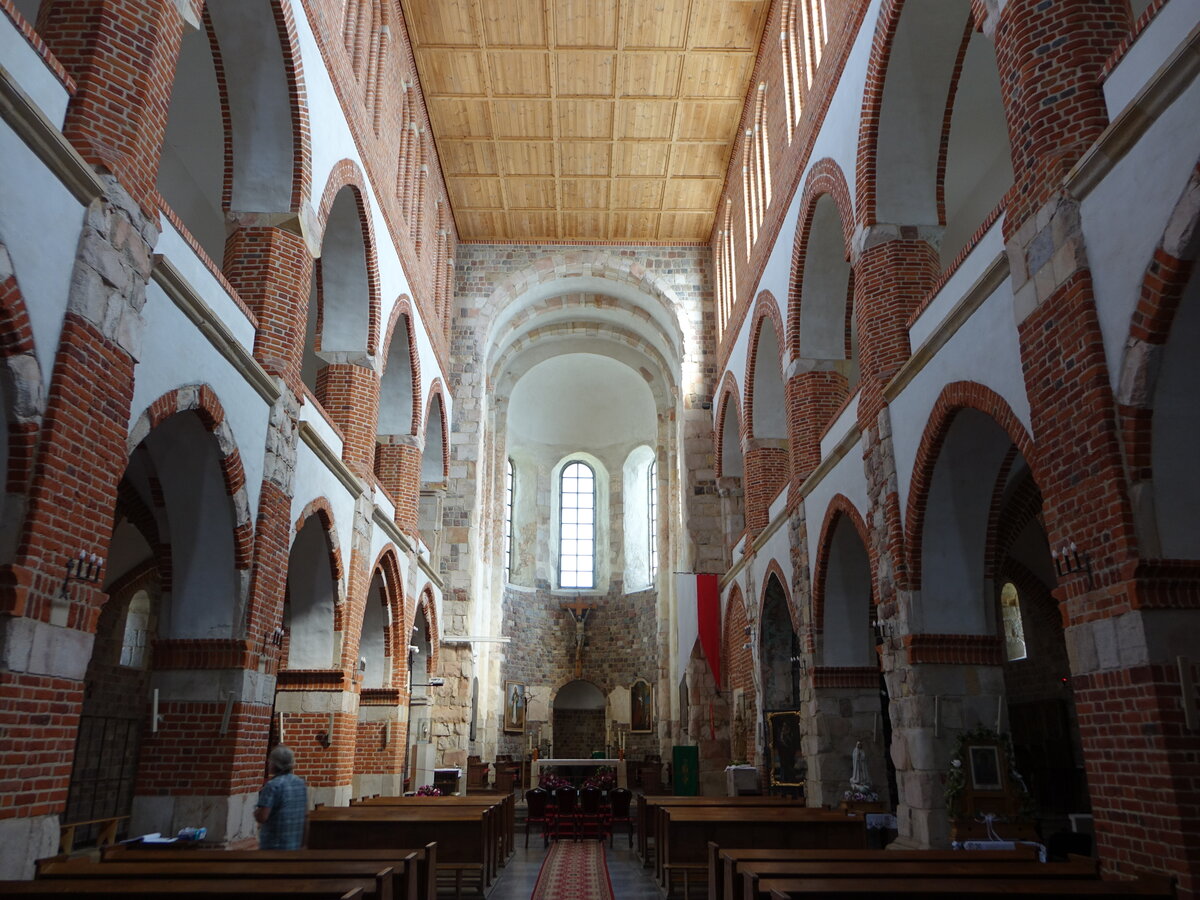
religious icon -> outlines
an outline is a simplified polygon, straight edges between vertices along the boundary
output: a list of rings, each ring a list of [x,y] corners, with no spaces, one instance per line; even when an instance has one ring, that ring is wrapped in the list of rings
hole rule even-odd
[[[653,697],[650,685],[644,679],[639,679],[632,686],[630,695],[631,709],[631,716],[630,733],[648,733],[652,731],[653,721]]]
[[[969,758],[971,766],[972,786],[974,790],[997,791],[1002,789],[998,751],[995,745],[976,745],[969,748]]]
[[[526,687],[524,683],[509,681],[505,684],[504,733],[521,733],[525,731],[526,713]]]
[[[806,766],[801,751],[800,714],[798,710],[768,712],[768,718],[770,761],[770,780],[772,785],[799,787],[805,784]]]

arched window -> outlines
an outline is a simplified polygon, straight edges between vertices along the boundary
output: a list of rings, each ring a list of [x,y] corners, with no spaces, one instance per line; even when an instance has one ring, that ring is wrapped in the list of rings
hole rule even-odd
[[[649,466],[647,481],[648,527],[649,571],[652,584],[657,577],[658,565],[657,528],[657,458]]]
[[[1021,660],[1027,658],[1027,651],[1023,628],[1018,591],[1013,583],[1006,583],[1001,590],[1001,606],[1003,627],[1008,661]]]
[[[592,469],[584,463],[572,462],[563,469],[560,484],[560,541],[559,582],[561,588],[592,588],[595,583],[595,479]]]
[[[120,665],[127,667],[140,669],[145,668],[149,637],[153,625],[150,598],[147,592],[139,590],[131,598],[127,613],[120,659]]]
[[[514,466],[510,457],[506,462],[504,526],[504,569],[506,581],[511,580],[513,551],[513,518],[514,484]]]

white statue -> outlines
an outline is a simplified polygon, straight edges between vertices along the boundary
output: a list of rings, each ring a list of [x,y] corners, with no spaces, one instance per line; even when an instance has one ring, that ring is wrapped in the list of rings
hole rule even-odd
[[[866,756],[861,741],[857,741],[851,755],[852,761],[852,771],[850,782],[853,788],[870,788],[870,778],[867,766]]]

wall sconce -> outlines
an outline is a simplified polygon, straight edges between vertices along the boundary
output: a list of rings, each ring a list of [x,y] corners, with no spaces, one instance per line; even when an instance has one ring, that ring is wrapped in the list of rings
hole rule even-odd
[[[1064,542],[1060,549],[1051,551],[1057,575],[1061,577],[1086,572],[1089,590],[1093,585],[1092,572],[1090,566],[1090,558],[1085,551],[1081,553],[1073,541],[1069,543]]]
[[[871,625],[880,640],[889,640],[894,637],[898,629],[898,623],[893,619],[884,619],[878,618],[871,622]]]
[[[316,735],[316,740],[323,748],[327,749],[331,746],[334,729],[334,714],[330,713],[328,719],[328,723],[326,731]]]
[[[88,583],[97,583],[105,561],[96,554],[90,554],[81,549],[77,555],[68,558],[65,567],[65,574],[60,593],[61,598],[65,601],[70,601],[69,586],[73,580]]]
[[[281,626],[277,626],[270,634],[267,639],[270,644],[278,647],[282,645],[285,634],[284,630]]]

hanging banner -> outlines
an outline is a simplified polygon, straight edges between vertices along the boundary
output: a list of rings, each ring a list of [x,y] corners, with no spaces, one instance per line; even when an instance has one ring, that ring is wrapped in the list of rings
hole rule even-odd
[[[722,687],[721,680],[720,652],[721,644],[721,606],[718,576],[714,574],[696,574],[698,632],[700,641],[718,690]]]
[[[721,687],[720,668],[720,649],[721,615],[719,581],[717,574],[676,573],[677,629],[680,679],[686,670],[688,661],[698,639],[718,687]]]

